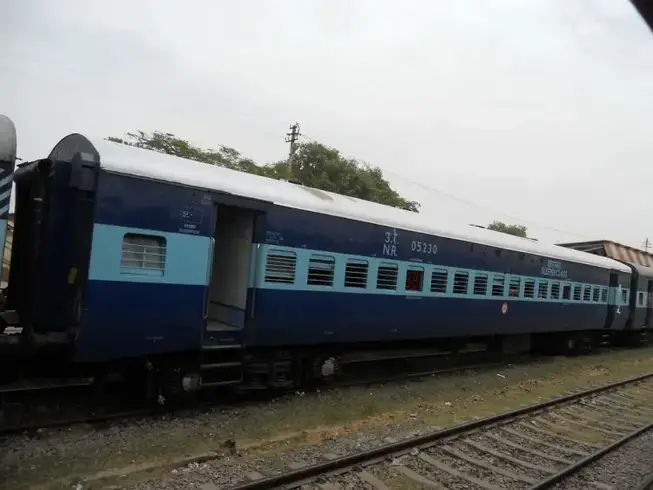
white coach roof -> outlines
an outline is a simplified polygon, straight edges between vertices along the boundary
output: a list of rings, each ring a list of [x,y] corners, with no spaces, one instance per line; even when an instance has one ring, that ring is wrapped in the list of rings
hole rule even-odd
[[[435,217],[315,189],[287,182],[254,175],[108,141],[103,139],[90,140],[99,153],[101,166],[106,171],[222,192],[272,202],[278,205],[406,230],[455,239],[521,252],[535,254],[555,259],[579,263],[626,272],[631,272],[627,266],[615,260],[559,246],[546,244],[502,233],[466,225],[456,226],[439,226]]]

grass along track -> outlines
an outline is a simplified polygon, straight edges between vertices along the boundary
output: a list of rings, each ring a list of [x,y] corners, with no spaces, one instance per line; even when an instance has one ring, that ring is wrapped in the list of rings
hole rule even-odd
[[[81,424],[103,424],[114,421],[152,416],[178,414],[192,414],[194,410],[205,410],[210,407],[229,407],[260,403],[288,395],[288,392],[256,391],[237,394],[227,391],[212,391],[193,402],[182,405],[170,404],[164,406],[139,402],[119,391],[113,394],[103,393],[98,396],[89,384],[62,384],[51,386],[45,385],[31,389],[23,389],[8,393],[0,392],[0,436],[51,428],[66,427]],[[414,379],[466,370],[494,369],[505,366],[538,362],[552,356],[540,355],[518,355],[508,356],[480,350],[457,355],[448,353],[421,356],[405,359],[391,359],[355,364],[353,369],[341,378],[328,383],[309,386],[304,389],[308,392],[337,389],[362,385],[372,385]],[[607,353],[647,347],[623,348],[605,346],[595,349],[589,356],[599,357]]]
[[[549,488],[577,473],[592,462],[653,427],[653,373],[649,373],[492,416],[458,425],[444,430],[390,444],[268,478],[262,478],[235,486],[231,490],[264,490],[276,488],[316,488],[327,490],[346,488],[374,488],[380,490],[395,488],[462,488],[496,490],[503,488],[539,490]],[[609,485],[587,481],[588,487],[609,490]]]

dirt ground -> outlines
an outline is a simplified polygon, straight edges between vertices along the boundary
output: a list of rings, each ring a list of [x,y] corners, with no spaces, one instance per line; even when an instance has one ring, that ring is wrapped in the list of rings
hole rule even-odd
[[[0,486],[11,489],[41,488],[45,489],[72,488],[76,482],[83,482],[81,488],[120,488],[147,478],[164,477],[181,459],[211,452],[234,453],[234,446],[242,457],[276,451],[296,445],[307,445],[357,432],[392,426],[404,431],[419,427],[444,427],[558,396],[568,391],[577,390],[653,371],[653,347],[637,349],[616,351],[576,358],[556,357],[530,363],[489,370],[476,370],[372,387],[354,387],[313,394],[297,394],[271,403],[230,410],[214,410],[191,417],[164,418],[119,424],[101,431],[82,426],[64,430],[43,430],[35,439],[25,436],[8,438],[0,443]]]

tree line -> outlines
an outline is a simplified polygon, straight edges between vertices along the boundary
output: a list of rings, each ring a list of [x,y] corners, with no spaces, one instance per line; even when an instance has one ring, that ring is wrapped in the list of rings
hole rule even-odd
[[[202,149],[170,133],[138,131],[134,133],[127,133],[126,138],[110,137],[106,139],[111,141],[182,157],[192,160],[267,177],[287,180],[311,187],[417,212],[420,206],[419,202],[406,199],[393,190],[388,181],[384,178],[382,170],[367,163],[343,156],[338,150],[316,142],[299,143],[290,161],[283,160],[267,164],[260,164],[244,156],[236,149],[222,145],[215,149]]]
[[[205,163],[276,179],[288,180],[302,185],[399,208],[419,213],[420,203],[403,197],[395,191],[384,177],[381,169],[362,161],[346,157],[336,149],[317,142],[303,142],[296,145],[294,155],[289,161],[282,160],[266,164],[260,164],[244,156],[236,149],[222,145],[214,149],[203,149],[171,133],[157,131],[151,132],[137,131],[122,137],[107,137],[109,141],[159,152]],[[519,225],[511,225],[496,220],[485,228],[522,237],[528,236],[526,227]]]

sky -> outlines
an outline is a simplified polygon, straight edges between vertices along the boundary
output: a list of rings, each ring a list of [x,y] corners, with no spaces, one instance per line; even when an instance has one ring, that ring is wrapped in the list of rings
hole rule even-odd
[[[297,121],[306,137],[337,148],[347,155],[381,167],[397,192],[422,204],[421,211],[442,223],[488,224],[494,219],[527,226],[530,235],[546,242],[609,239],[640,248],[647,237],[653,240],[653,143],[649,122],[653,107],[653,36],[627,0],[302,0],[194,1],[140,0],[103,2],[82,0],[0,0],[0,112],[11,116],[18,129],[19,156],[27,160],[45,157],[60,138],[72,132],[103,137],[137,130],[170,132],[203,147],[231,146],[262,164],[287,156],[286,130]]]

